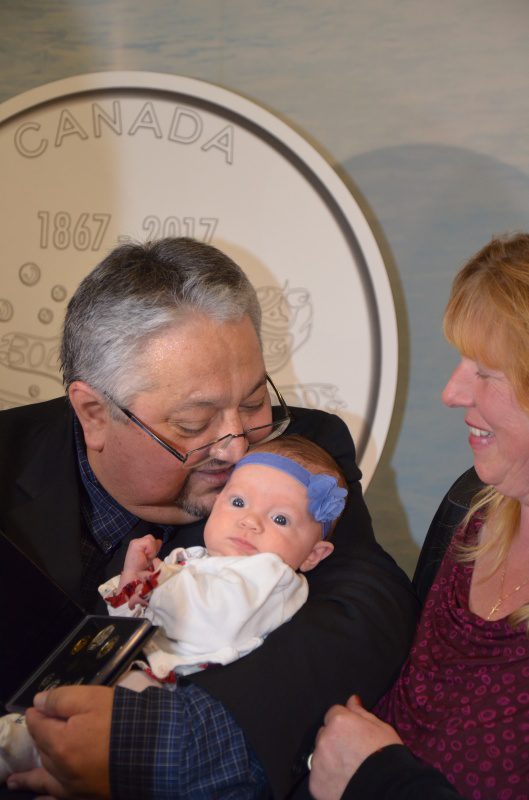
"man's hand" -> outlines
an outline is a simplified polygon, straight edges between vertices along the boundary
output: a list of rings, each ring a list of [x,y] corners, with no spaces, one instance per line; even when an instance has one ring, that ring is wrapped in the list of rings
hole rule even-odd
[[[310,780],[309,784],[311,793],[317,800],[339,800],[352,776],[367,757],[386,745],[403,743],[393,728],[362,708],[359,698],[353,694],[345,706],[332,706],[324,717],[324,726],[320,729],[316,738],[316,747],[312,759]]]
[[[113,689],[106,687],[59,687],[36,695],[33,707],[26,712],[28,728],[40,752],[43,768],[23,773],[14,773],[8,780],[9,788],[28,789],[43,795],[48,795],[59,798],[110,798],[109,771],[109,754],[111,721],[113,698]]]

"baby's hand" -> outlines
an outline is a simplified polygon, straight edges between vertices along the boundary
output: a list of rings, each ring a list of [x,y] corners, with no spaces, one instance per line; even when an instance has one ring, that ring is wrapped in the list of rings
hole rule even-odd
[[[156,557],[162,545],[162,541],[149,534],[145,536],[131,541],[128,547],[123,570],[121,574],[118,590],[129,583],[135,580],[144,580],[160,561]]]

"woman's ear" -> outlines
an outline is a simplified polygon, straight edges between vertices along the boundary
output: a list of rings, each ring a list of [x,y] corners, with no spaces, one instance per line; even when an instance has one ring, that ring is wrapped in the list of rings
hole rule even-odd
[[[300,571],[304,572],[312,570],[321,561],[329,556],[334,551],[334,546],[332,543],[325,540],[319,540],[314,546],[310,554],[300,566]]]
[[[96,451],[101,451],[104,446],[109,420],[109,414],[108,407],[101,394],[95,390],[83,381],[75,381],[70,386],[68,390],[69,399],[82,427],[85,441],[87,448]]]

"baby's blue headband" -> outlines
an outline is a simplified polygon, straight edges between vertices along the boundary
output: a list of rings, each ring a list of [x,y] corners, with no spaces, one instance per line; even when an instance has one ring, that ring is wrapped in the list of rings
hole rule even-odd
[[[309,501],[309,511],[315,520],[322,524],[323,538],[327,536],[332,523],[341,513],[345,505],[346,490],[338,486],[336,478],[326,474],[313,474],[290,458],[269,452],[252,452],[234,465],[234,470],[240,467],[252,464],[272,467],[288,474],[306,487]]]

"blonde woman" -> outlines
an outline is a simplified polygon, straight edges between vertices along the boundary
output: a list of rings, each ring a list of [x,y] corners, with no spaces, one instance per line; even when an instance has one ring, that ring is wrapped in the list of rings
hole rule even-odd
[[[412,649],[396,683],[370,714],[362,709],[358,698],[351,698],[346,706],[335,706],[327,714],[312,761],[311,790],[316,799],[352,798],[397,800],[471,798],[475,800],[527,800],[529,792],[529,234],[494,239],[464,266],[454,281],[444,320],[445,335],[462,357],[443,391],[443,402],[450,407],[463,409],[475,468],[463,476],[448,493],[429,532],[414,579],[424,606]]]

